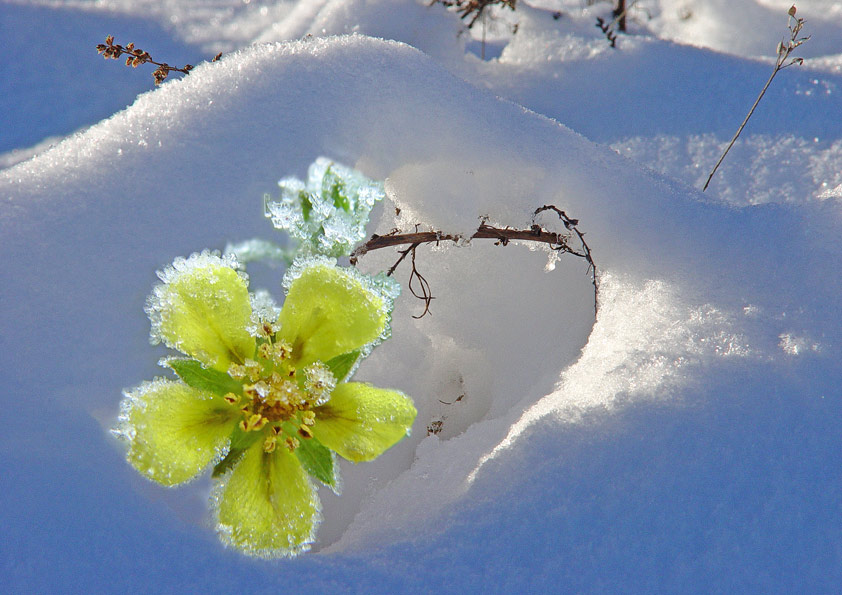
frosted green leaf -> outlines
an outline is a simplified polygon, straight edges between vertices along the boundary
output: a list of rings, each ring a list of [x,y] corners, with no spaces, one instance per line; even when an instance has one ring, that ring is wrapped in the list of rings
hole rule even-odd
[[[318,360],[324,362],[333,358],[364,347],[379,339],[386,328],[388,311],[387,305],[381,297],[367,288],[357,276],[324,261],[316,260],[303,267],[291,283],[278,321],[281,327],[277,337],[292,346],[292,362],[299,368]]]
[[[197,360],[190,360],[171,358],[165,362],[185,383],[194,388],[221,396],[231,393],[242,395],[242,383],[233,379],[227,374],[211,368],[205,368]]]
[[[314,436],[325,446],[352,462],[368,461],[377,457],[408,434],[417,412],[410,398],[398,391],[378,388],[365,383],[340,383],[333,392],[329,401],[316,409],[316,422],[312,429]]]
[[[308,478],[296,456],[285,448],[278,448],[270,453],[265,453],[262,443],[258,442],[249,448],[234,468],[215,489],[213,497],[216,508],[218,524],[217,529],[221,539],[227,544],[254,556],[269,558],[294,555],[308,549],[315,536],[315,529],[320,519],[320,507],[314,486]]]
[[[276,228],[283,230],[300,243],[300,252],[306,255],[323,255],[336,257],[350,254],[354,247],[365,238],[365,229],[373,205],[386,195],[382,183],[371,180],[354,170],[320,156],[310,167],[306,183],[294,177],[282,179],[279,183],[281,194],[277,200],[266,195],[264,210]]]
[[[175,381],[156,379],[126,393],[115,434],[129,442],[128,461],[143,475],[166,486],[173,486],[190,480],[210,464],[225,454],[231,433],[239,418],[239,412],[220,397]]]
[[[254,355],[255,341],[246,329],[251,318],[251,305],[246,281],[233,267],[234,259],[223,259],[209,252],[204,252],[185,259],[178,259],[159,275],[164,283],[156,286],[148,300],[146,310],[152,322],[151,335],[153,342],[163,341],[166,345],[190,356],[207,366],[226,371],[232,362],[240,363]]]
[[[351,373],[360,357],[360,351],[356,350],[351,352],[337,356],[324,363],[335,379],[340,382],[346,379]]]
[[[295,454],[305,470],[309,474],[324,484],[332,488],[334,492],[339,493],[337,469],[335,459],[335,455],[328,449],[319,443],[316,438],[307,439],[301,440],[299,447],[295,449]]]

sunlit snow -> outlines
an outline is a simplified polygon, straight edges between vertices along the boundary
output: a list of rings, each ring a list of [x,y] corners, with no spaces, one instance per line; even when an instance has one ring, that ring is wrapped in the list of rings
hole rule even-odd
[[[781,72],[705,195],[699,187],[769,75],[789,4],[770,0],[640,0],[629,13],[629,30],[612,49],[594,24],[611,6],[570,0],[523,2],[468,31],[445,7],[407,0],[100,0],[0,0],[4,60],[0,61],[0,239],[2,398],[3,586],[13,592],[256,591],[291,589],[318,592],[826,592],[842,582],[841,277],[842,177],[842,7],[824,0],[797,3],[806,23],[805,65]],[[355,169],[385,186],[364,235],[431,229],[468,237],[481,222],[528,229],[535,209],[552,203],[579,221],[601,276],[597,317],[587,262],[565,254],[550,268],[546,251],[481,239],[418,247],[416,264],[434,292],[430,316],[408,290],[409,260],[394,272],[403,289],[392,316],[392,336],[366,358],[355,378],[412,394],[419,412],[412,435],[373,463],[342,465],[343,495],[321,490],[324,519],[312,554],[276,563],[250,560],[218,544],[207,517],[208,480],[167,491],[136,476],[112,435],[122,390],[160,374],[143,307],[160,269],[203,248],[242,256],[262,310],[281,302],[287,239],[264,216],[264,195],[279,197],[278,181],[303,180],[319,156]],[[109,34],[147,49],[157,60],[198,64],[190,75],[154,88],[150,70],[101,59],[93,48]],[[357,265],[366,274],[387,270],[400,255],[384,248],[364,254]],[[564,232],[561,222],[544,212],[537,223]],[[483,25],[488,38],[486,61],[479,58]],[[32,45],[61,49],[47,57]]]

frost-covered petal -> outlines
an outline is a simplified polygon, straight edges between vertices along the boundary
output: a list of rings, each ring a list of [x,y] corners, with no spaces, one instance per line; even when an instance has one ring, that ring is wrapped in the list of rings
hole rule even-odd
[[[148,300],[146,310],[152,322],[152,342],[162,342],[198,360],[207,366],[226,371],[231,362],[241,363],[254,355],[255,341],[248,331],[252,312],[246,279],[232,267],[237,262],[229,258],[223,259],[207,251],[184,259],[179,259],[159,275],[164,282],[156,287]]]
[[[346,459],[356,462],[373,460],[408,434],[417,413],[411,398],[398,391],[378,388],[366,383],[351,382],[338,384],[327,403],[315,409],[316,422],[312,429],[314,436],[324,445]]]
[[[381,338],[387,325],[390,306],[383,297],[372,288],[365,285],[359,275],[344,270],[325,260],[315,260],[304,266],[291,283],[279,319],[280,326],[279,337],[292,346],[292,361],[300,367],[318,360],[325,362],[332,358],[361,348]]]
[[[163,485],[173,486],[190,480],[210,464],[223,456],[227,449],[230,435],[239,417],[238,412],[220,397],[191,387],[179,381],[157,379],[125,393],[116,434],[129,442],[128,461],[143,475]]]
[[[225,543],[253,556],[272,558],[294,555],[308,549],[315,536],[315,530],[320,518],[320,506],[315,487],[308,478],[296,456],[283,446],[270,453],[264,452],[263,442],[259,441],[249,448],[231,472],[224,477],[214,491],[213,498],[218,520],[217,530]]]

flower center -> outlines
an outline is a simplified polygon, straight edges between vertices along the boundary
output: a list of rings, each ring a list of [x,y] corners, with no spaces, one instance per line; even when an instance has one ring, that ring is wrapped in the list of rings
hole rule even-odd
[[[262,431],[265,435],[263,448],[267,452],[273,452],[279,440],[293,452],[300,444],[300,439],[310,439],[313,435],[311,429],[316,420],[314,408],[327,402],[336,384],[336,380],[330,370],[321,362],[314,362],[299,370],[291,364],[292,347],[284,342],[274,342],[274,335],[267,332],[265,340],[259,344],[256,359],[248,359],[242,364],[231,364],[227,373],[236,380],[243,382],[242,396],[230,393],[224,397],[230,404],[239,406],[243,417],[238,426],[244,432]]]

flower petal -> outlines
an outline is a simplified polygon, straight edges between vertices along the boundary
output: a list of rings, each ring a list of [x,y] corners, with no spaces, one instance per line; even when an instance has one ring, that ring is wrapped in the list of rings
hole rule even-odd
[[[280,327],[279,337],[292,346],[292,360],[295,365],[302,367],[317,360],[324,362],[372,343],[382,336],[387,323],[388,306],[382,297],[364,285],[359,276],[334,266],[328,262],[317,260],[305,267],[291,284],[279,318]]]
[[[324,445],[343,457],[354,462],[373,460],[408,434],[417,412],[411,399],[399,391],[378,388],[365,383],[350,382],[338,384],[327,403],[315,409],[316,422],[312,429],[314,436]]]
[[[246,281],[232,266],[236,263],[231,259],[223,259],[207,251],[184,259],[178,259],[160,275],[164,283],[157,286],[148,300],[146,310],[152,322],[152,338],[154,342],[162,342],[198,360],[207,366],[226,371],[231,362],[241,363],[254,355],[255,339],[247,331],[251,318],[251,305]]]
[[[261,440],[249,448],[234,469],[225,476],[214,492],[213,497],[218,519],[217,529],[223,541],[247,554],[264,558],[272,558],[295,555],[308,549],[315,536],[315,529],[320,519],[320,505],[315,489],[295,455],[286,448],[280,446],[270,453],[265,453]]]
[[[126,392],[116,434],[129,442],[128,460],[141,474],[163,485],[172,486],[191,480],[205,467],[223,456],[228,447],[229,437],[239,417],[237,410],[229,405],[220,397],[193,388],[181,382],[159,379],[143,384],[135,390]]]

